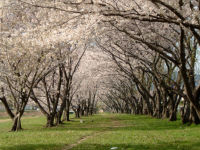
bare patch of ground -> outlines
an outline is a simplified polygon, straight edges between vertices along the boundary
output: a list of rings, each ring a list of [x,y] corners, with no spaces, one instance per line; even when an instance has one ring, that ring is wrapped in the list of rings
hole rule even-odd
[[[101,132],[97,132],[91,135],[86,136],[82,137],[81,136],[81,140],[80,138],[76,143],[69,145],[63,148],[65,149],[62,150],[69,150],[75,147],[85,141],[90,138],[93,138],[101,134],[101,135],[105,133],[107,131],[99,131]]]
[[[37,111],[29,111],[31,112],[28,111],[26,112],[25,112],[22,118],[28,118],[26,119],[30,118],[37,117],[42,115],[41,112]],[[11,121],[13,120],[9,119],[9,117],[6,112],[0,112],[0,123],[5,122]]]
[[[83,142],[90,138],[94,138],[98,136],[99,135],[105,134],[105,133],[110,131],[107,130],[102,131],[96,132],[91,135],[85,136],[80,139],[75,143],[70,145],[68,145],[61,150],[69,150],[77,146]],[[115,117],[111,117],[110,120],[112,122],[110,122],[106,124],[102,124],[98,127],[109,127],[114,128],[125,127],[129,127],[126,125],[121,123],[119,119],[118,121]]]

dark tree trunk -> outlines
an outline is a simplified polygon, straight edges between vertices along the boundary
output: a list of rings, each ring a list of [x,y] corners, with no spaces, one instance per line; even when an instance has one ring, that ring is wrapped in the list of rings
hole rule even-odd
[[[171,93],[169,94],[170,104],[169,102],[170,106],[170,112],[169,121],[176,121],[177,119],[177,112],[178,106],[180,102],[182,97],[179,96],[175,94]]]
[[[181,109],[181,119],[183,124],[185,124],[189,122],[190,110],[190,106],[189,101],[188,103],[185,99],[184,101],[184,105]]]
[[[169,113],[169,109],[167,107],[165,108],[164,106],[162,114],[162,118],[169,118],[170,117]]]
[[[168,101],[166,96],[162,106],[163,111],[162,112],[162,118],[164,119],[165,118],[169,118],[170,115],[169,114]]]
[[[153,116],[159,119],[162,117],[161,105],[160,96],[158,95],[156,99],[156,104]]]
[[[77,110],[75,111],[73,112],[75,112],[75,116],[76,118],[80,118],[80,114],[78,113],[81,113]]]
[[[0,97],[0,99],[2,102],[8,115],[9,115],[11,119],[14,119],[15,116],[11,110],[9,106],[5,97]]]
[[[67,121],[70,121],[70,113],[68,109],[67,111],[67,116],[66,114],[67,118]]]
[[[87,107],[86,110],[86,116],[90,115],[89,114],[89,107]]]
[[[56,119],[55,117],[56,121],[56,125],[59,125],[63,123],[61,119],[62,119],[62,114],[64,113],[58,112],[56,116],[55,114]]]
[[[85,114],[84,108],[82,108],[81,111],[81,116],[84,116]]]
[[[93,107],[90,108],[90,113],[88,114],[93,115]]]
[[[152,106],[149,100],[150,100],[149,96],[145,94],[142,93],[142,96],[145,104],[143,105],[146,105],[145,109],[146,109],[144,114],[147,114],[151,116],[153,115],[153,111]]]
[[[176,121],[177,119],[177,111],[178,110],[175,109],[171,110],[169,118],[169,121]]]
[[[138,104],[138,108],[139,114],[141,114],[142,116],[143,112],[143,102],[140,100]]]
[[[67,101],[66,108],[66,118],[67,120],[65,121],[70,121],[70,103],[71,102]]]
[[[174,101],[176,101],[172,98],[171,97],[170,104],[169,117],[169,121],[176,121],[177,119],[177,109],[174,107],[176,107]],[[172,95],[172,97],[173,97],[173,96]]]
[[[131,110],[133,114],[137,114],[138,108],[137,109],[134,103],[133,103],[129,106],[131,106]]]
[[[145,101],[143,101],[143,114],[146,115],[151,115],[151,113],[149,113],[149,110],[147,105]]]
[[[190,106],[190,116],[189,117],[190,123],[200,124],[200,120],[193,106],[192,105],[191,103]]]
[[[46,117],[47,121],[46,123],[46,127],[53,127],[54,125],[54,121],[55,115],[51,114]]]
[[[80,118],[80,110],[77,110],[76,117],[79,118]]]
[[[119,113],[119,111],[120,110],[116,109],[116,113]]]
[[[80,118],[80,105],[77,106],[77,107],[72,110],[75,112],[75,116],[76,118]],[[72,108],[73,108],[73,107],[72,106]]]

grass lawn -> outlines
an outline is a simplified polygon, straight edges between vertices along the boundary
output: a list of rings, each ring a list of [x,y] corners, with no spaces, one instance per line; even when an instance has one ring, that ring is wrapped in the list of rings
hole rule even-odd
[[[4,122],[0,123],[0,150],[69,150],[67,149],[76,150],[109,150],[113,147],[117,147],[117,150],[200,150],[200,126],[192,125],[193,126],[182,125],[180,120],[175,122],[170,122],[166,120],[155,119],[145,116],[137,116],[121,114],[104,114],[100,115],[96,115],[91,117],[83,117],[84,122],[80,124],[80,119],[72,119],[72,121],[68,122],[63,125],[59,127],[48,128],[44,128],[45,123],[45,119],[42,117],[27,118],[22,120],[22,126],[24,130],[16,133],[8,132],[11,126],[11,122]],[[73,145],[69,148],[68,145]]]

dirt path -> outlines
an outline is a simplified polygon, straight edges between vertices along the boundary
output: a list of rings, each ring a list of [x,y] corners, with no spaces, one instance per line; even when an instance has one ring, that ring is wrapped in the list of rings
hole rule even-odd
[[[2,119],[1,121],[0,119],[0,123],[11,121],[13,120],[10,119]]]
[[[88,139],[96,137],[96,136],[104,134],[110,131],[111,130],[108,130],[104,131],[106,130],[102,131],[96,132],[91,135],[85,136],[78,140],[76,143],[68,145],[61,150],[69,150],[77,146],[82,143]],[[125,125],[121,124],[121,122],[114,117],[109,118],[111,119],[111,121],[108,125],[102,124],[104,127],[111,127],[115,128],[120,127],[126,127]]]
[[[31,116],[29,117],[24,117],[21,119],[27,119],[36,118],[40,116]],[[10,119],[2,119],[1,121],[0,119],[0,123],[11,121],[13,120]]]
[[[63,150],[69,150],[75,147],[85,141],[90,138],[93,138],[101,134],[101,135],[106,133],[108,131],[101,131],[99,132],[94,133],[91,135],[85,136],[80,139],[80,140],[73,144],[67,146],[62,149]]]

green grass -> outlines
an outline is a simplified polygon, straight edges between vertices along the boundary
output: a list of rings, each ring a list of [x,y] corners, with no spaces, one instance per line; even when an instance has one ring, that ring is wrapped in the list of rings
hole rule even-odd
[[[74,150],[108,150],[114,147],[118,147],[118,150],[200,150],[200,126],[192,125],[193,126],[182,125],[180,121],[172,122],[165,120],[156,119],[145,116],[122,115],[118,114],[104,114],[100,115],[96,115],[91,117],[83,117],[84,123],[80,123],[79,119],[74,119],[70,122],[68,122],[63,125],[58,127],[48,128],[44,128],[45,123],[45,119],[43,117],[39,117],[30,119],[23,119],[22,125],[24,130],[16,133],[8,132],[11,126],[11,122],[0,123],[0,150],[60,150],[69,145],[75,143],[81,139],[85,137],[87,138],[71,149]]]

